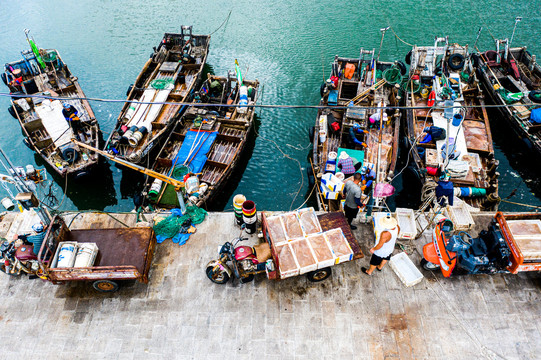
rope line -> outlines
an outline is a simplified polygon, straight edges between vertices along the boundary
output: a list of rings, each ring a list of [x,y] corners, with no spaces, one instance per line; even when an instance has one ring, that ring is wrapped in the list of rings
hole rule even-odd
[[[300,105],[261,104],[244,105],[234,104],[221,104],[201,103],[179,102],[165,102],[143,101],[136,101],[134,100],[129,103],[138,104],[149,104],[172,105],[199,107],[225,107],[229,108],[236,107],[259,108],[278,109],[348,109],[349,107],[345,105],[344,106]],[[378,109],[392,110],[399,109],[410,110],[443,109],[447,109],[464,108],[468,109],[481,108],[505,108],[515,106],[519,104],[496,104],[490,105],[486,104],[484,105],[474,105],[440,106],[435,107],[425,106],[388,106],[378,107]],[[54,100],[64,100],[71,99],[111,103],[125,103],[126,99],[108,99],[104,98],[72,97],[68,98],[64,97],[56,97],[40,95],[14,94],[4,93],[0,93],[0,96],[16,98],[38,98]],[[521,106],[538,106],[539,104],[531,102],[529,103],[520,103]],[[359,109],[374,109],[374,107],[368,106],[354,106]]]

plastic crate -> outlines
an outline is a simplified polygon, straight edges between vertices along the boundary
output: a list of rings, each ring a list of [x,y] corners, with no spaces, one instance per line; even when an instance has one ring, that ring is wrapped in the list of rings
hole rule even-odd
[[[421,282],[424,276],[422,274],[417,268],[405,252],[402,252],[392,256],[389,262],[391,267],[406,287],[409,287]]]
[[[400,231],[397,238],[404,239],[415,239],[417,233],[417,229],[415,219],[415,215],[413,209],[401,208],[396,208],[396,218],[398,222],[399,228],[400,226]]]
[[[458,204],[453,206],[447,206],[445,211],[447,216],[452,222],[455,230],[462,231],[467,231],[472,229],[475,223],[471,215],[467,206],[463,201]]]

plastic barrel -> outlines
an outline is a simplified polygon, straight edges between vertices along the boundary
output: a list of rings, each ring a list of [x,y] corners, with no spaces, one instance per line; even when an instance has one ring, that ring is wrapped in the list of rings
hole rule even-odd
[[[98,249],[95,243],[83,243],[78,246],[77,253],[73,267],[89,267],[93,266],[96,257],[98,252]]]
[[[57,268],[68,268],[73,266],[73,263],[75,259],[76,254],[75,252],[76,248],[74,244],[63,244],[61,248],[60,248],[57,265]]]
[[[243,216],[243,220],[246,225],[246,231],[248,234],[252,234],[256,232],[257,228],[257,213],[255,204],[252,200],[248,200],[243,203],[242,210]]]
[[[235,221],[238,226],[241,226],[243,223],[243,219],[242,206],[245,201],[246,201],[246,197],[245,196],[241,194],[237,194],[233,199],[233,204],[235,215]]]

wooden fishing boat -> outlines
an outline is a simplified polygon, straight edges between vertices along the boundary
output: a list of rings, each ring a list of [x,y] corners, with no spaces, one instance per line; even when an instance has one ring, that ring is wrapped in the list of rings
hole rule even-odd
[[[220,193],[236,168],[253,126],[255,108],[243,106],[235,107],[235,105],[252,105],[256,103],[259,89],[259,82],[239,79],[232,71],[223,77],[208,74],[208,78],[204,81],[200,90],[195,95],[194,105],[187,108],[162,147],[154,164],[153,170],[182,181],[188,173],[198,175],[186,180],[186,196],[193,205],[208,207]],[[143,194],[154,206],[160,208],[174,208],[180,206],[173,187],[156,179],[146,187]],[[210,104],[203,106],[195,106],[196,103]],[[192,181],[197,179],[194,187]],[[239,89],[238,83],[242,83]]]
[[[347,153],[354,161],[356,170],[370,169],[377,175],[372,177],[376,184],[388,184],[393,176],[397,161],[399,132],[401,112],[391,107],[399,105],[399,82],[406,70],[405,64],[377,61],[374,57],[374,51],[361,50],[359,58],[349,58],[335,57],[329,79],[321,88],[322,97],[313,132],[313,170],[318,191],[317,199],[319,210],[326,211],[336,211],[339,207],[339,194],[322,184],[322,179],[332,174],[343,180],[347,177],[336,166],[342,153]],[[370,191],[378,185],[367,188],[362,200],[366,205],[370,196]],[[388,82],[381,78],[384,73],[393,73],[398,76]],[[376,206],[385,196],[376,194]],[[374,116],[379,119],[384,118],[382,122],[373,120]]]
[[[531,148],[541,155],[541,116],[534,116],[541,111],[535,111],[532,117],[532,111],[541,107],[541,66],[536,63],[535,55],[530,54],[525,47],[508,48],[508,39],[497,41],[497,51],[490,50],[483,53],[477,58],[480,63],[479,70],[479,76],[494,103],[503,106],[499,108],[504,118],[511,126],[520,138]],[[502,42],[504,46],[500,49]]]
[[[470,205],[485,210],[495,210],[499,202],[497,160],[495,160],[489,120],[485,107],[484,97],[475,74],[475,65],[468,53],[468,47],[449,43],[446,38],[436,38],[434,46],[415,46],[405,58],[410,63],[409,82],[407,83],[406,102],[407,107],[406,126],[408,150],[412,157],[414,166],[423,184],[422,199],[428,198],[435,188],[438,178],[443,171],[450,175],[454,194]],[[436,138],[428,142],[428,133]]]
[[[54,49],[38,49],[33,39],[29,37],[26,30],[27,37],[32,49],[21,52],[23,59],[5,64],[5,69],[1,76],[3,81],[9,88],[12,95],[11,105],[8,109],[11,115],[19,121],[24,137],[24,143],[44,159],[46,164],[60,175],[78,177],[85,175],[98,163],[98,155],[93,152],[80,148],[72,143],[71,139],[75,137],[86,144],[97,148],[100,134],[99,127],[89,103],[75,76],[71,72],[60,56],[59,52]]]
[[[134,84],[130,86],[127,95],[127,100],[120,113],[114,130],[109,137],[106,143],[105,148],[108,152],[133,163],[146,163],[145,159],[154,148],[158,148],[162,141],[170,132],[185,106],[170,103],[181,103],[190,101],[193,94],[193,90],[199,82],[207,58],[210,39],[210,35],[193,35],[191,26],[182,26],[180,34],[166,33],[160,43],[144,66]]]

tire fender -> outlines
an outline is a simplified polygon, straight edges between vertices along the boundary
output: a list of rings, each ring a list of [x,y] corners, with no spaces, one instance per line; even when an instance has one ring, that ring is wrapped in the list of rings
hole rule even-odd
[[[405,59],[405,63],[409,65],[411,65],[411,62],[412,50],[411,50],[406,54]]]
[[[406,64],[403,62],[399,60],[400,61],[396,61],[396,64],[397,66],[400,70],[402,76],[404,76],[407,72]]]
[[[465,60],[463,55],[458,53],[454,53],[449,56],[447,63],[450,69],[455,70],[459,70],[463,68],[464,66]],[[458,64],[456,64],[454,63],[455,59],[457,59],[459,60]]]

